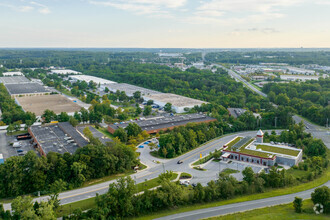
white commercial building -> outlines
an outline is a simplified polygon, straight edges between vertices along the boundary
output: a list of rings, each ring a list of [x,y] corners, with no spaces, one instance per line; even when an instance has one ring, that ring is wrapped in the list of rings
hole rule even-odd
[[[4,77],[5,76],[23,76],[25,75],[21,72],[17,71],[18,72],[6,72],[2,73]]]
[[[283,80],[290,81],[294,81],[298,80],[299,81],[314,80],[319,80],[320,77],[323,77],[321,76],[312,76],[308,75],[310,76],[304,75],[280,75],[280,78]]]
[[[68,77],[70,78],[74,81],[84,81],[88,83],[91,81],[92,81],[97,84],[104,85],[102,84],[106,84],[117,83],[115,82],[101,78],[87,75],[73,75]]]
[[[295,74],[310,75],[314,75],[315,73],[315,71],[314,70],[310,70],[294,67],[287,67],[287,70],[289,74]]]
[[[50,74],[51,73],[52,74],[65,75],[69,74],[68,75],[78,74],[82,74],[80,72],[68,69],[62,69],[58,70],[51,70]]]
[[[195,106],[199,106],[203,104],[207,104],[207,102],[202,101],[195,99],[182,96],[174,94],[168,93],[162,93],[158,94],[155,94],[143,96],[144,100],[153,100],[155,104],[160,105],[158,106],[164,107],[167,103],[171,103],[172,105],[172,109],[177,113],[183,113],[185,112],[185,108],[192,108]]]

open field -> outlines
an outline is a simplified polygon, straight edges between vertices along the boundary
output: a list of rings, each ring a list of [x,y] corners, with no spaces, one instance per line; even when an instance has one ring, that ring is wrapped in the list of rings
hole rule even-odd
[[[57,114],[59,114],[62,112],[73,112],[78,111],[82,108],[79,105],[71,101],[65,97],[61,95],[44,95],[40,96],[32,96],[18,97],[16,98],[19,103],[23,108],[25,111],[29,111],[34,113],[38,116],[41,116],[47,108],[48,109],[53,111]]]

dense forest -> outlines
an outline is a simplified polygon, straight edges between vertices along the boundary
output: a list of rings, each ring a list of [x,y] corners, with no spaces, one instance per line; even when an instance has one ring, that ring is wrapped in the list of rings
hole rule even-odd
[[[92,139],[93,143],[79,149],[72,155],[68,153],[61,154],[53,152],[48,153],[46,157],[38,157],[33,151],[29,151],[24,157],[14,156],[7,159],[4,164],[0,165],[0,198],[11,197],[26,194],[39,192],[45,193],[49,192],[53,184],[61,184],[63,189],[71,189],[82,186],[83,183],[89,180],[127,171],[133,170],[133,167],[139,164],[134,151],[128,146],[118,143],[110,143],[106,146],[101,144],[97,139]]]
[[[270,83],[263,86],[263,92],[267,93],[270,100],[271,101],[279,105],[285,106],[289,106],[293,108],[301,115],[307,118],[320,125],[325,126],[327,121],[330,117],[330,78],[325,79],[321,78],[317,81],[313,80],[299,83],[295,82],[285,83]]]
[[[243,52],[233,51],[213,52],[206,54],[205,58],[208,62],[225,63],[253,64],[266,63],[286,63],[292,65],[310,64],[314,64],[325,65],[330,66],[330,50],[321,50],[319,51],[247,51]]]

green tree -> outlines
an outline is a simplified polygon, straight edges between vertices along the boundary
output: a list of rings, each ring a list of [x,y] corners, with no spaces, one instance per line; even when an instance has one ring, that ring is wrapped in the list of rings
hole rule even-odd
[[[129,123],[129,124],[125,129],[127,133],[128,136],[133,136],[135,137],[139,135],[142,131],[141,127],[138,124],[134,123]]]
[[[15,128],[13,124],[9,124],[11,125],[8,125],[7,129],[7,133],[12,134],[14,132]]]
[[[302,202],[302,198],[296,197],[295,198],[293,202],[293,207],[295,208],[295,212],[300,213],[302,212],[302,204],[303,206]]]
[[[79,121],[73,117],[70,117],[69,122],[73,127],[76,127],[79,123]]]
[[[152,100],[148,100],[147,103],[148,106],[153,104],[155,102]]]
[[[33,207],[32,199],[30,196],[26,196],[24,197],[18,196],[17,198],[12,201],[11,206],[14,216],[16,216],[21,219],[39,219],[39,218],[36,214]]]
[[[58,121],[62,122],[66,122],[69,121],[69,115],[65,112],[61,112],[58,116]]]
[[[51,122],[51,121],[56,119],[57,117],[54,111],[52,111],[48,109],[47,108],[44,112],[44,114],[42,116],[45,122],[47,123]]]
[[[137,91],[133,93],[133,95],[134,99],[138,99],[141,98],[141,92],[139,91]]]
[[[252,184],[255,178],[255,175],[251,167],[246,167],[242,172],[243,176],[243,180],[247,182],[250,186]]]
[[[151,106],[147,105],[149,106],[145,106],[143,113],[144,116],[147,116],[151,114],[152,110]]]
[[[114,136],[119,138],[121,142],[122,142],[126,143],[128,138],[127,133],[124,128],[119,127],[114,133]]]
[[[312,194],[311,195],[311,200],[313,201],[314,205],[318,203],[322,205],[323,205],[325,214],[330,212],[330,191],[329,187],[325,186],[321,186],[323,187],[316,188]]]
[[[164,107],[164,110],[167,112],[171,112],[172,110],[172,104],[170,103],[166,103]]]

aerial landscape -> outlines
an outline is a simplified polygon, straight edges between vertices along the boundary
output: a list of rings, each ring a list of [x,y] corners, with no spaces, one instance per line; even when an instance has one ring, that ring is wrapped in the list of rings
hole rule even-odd
[[[1,0],[0,8],[0,220],[31,220],[130,219],[185,220],[210,219],[214,220],[241,219],[330,219],[330,12],[330,0],[204,0],[200,1],[184,0],[37,0]]]

